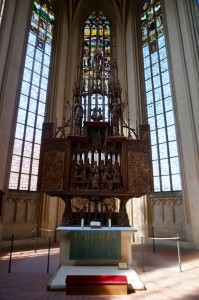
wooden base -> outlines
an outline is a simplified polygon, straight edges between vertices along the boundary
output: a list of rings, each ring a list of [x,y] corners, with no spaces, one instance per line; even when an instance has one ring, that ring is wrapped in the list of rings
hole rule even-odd
[[[113,284],[109,285],[108,284],[106,285],[79,285],[77,286],[73,285],[66,287],[66,295],[127,295],[127,286],[126,284],[122,285]]]

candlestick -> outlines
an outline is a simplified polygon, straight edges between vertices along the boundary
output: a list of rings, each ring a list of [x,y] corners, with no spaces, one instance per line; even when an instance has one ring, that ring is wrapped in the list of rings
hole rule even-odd
[[[84,226],[84,219],[81,219],[81,228],[85,227]]]

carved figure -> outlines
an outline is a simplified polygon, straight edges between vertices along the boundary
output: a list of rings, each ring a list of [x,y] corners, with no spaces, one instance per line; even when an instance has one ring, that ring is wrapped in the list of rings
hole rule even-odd
[[[91,114],[91,118],[93,121],[97,121],[98,119],[98,114],[97,109],[95,106],[92,111],[93,111],[92,116]]]
[[[74,116],[75,124],[80,124],[82,123],[83,113],[83,109],[82,105],[78,102],[77,102],[74,107]]]
[[[114,166],[113,167],[113,178],[114,188],[118,189],[119,188],[121,187],[121,178],[120,167],[118,161],[116,161]]]
[[[82,105],[78,102],[77,102],[74,107],[74,114],[75,130],[75,134],[80,134],[81,132],[82,125],[83,113],[83,109]]]
[[[86,188],[88,188],[88,190],[91,186],[92,172],[92,170],[91,165],[89,161],[89,157],[88,159],[87,157],[84,165],[84,180],[86,184]]]
[[[94,121],[99,121],[103,119],[102,110],[101,108],[97,109],[95,106],[92,110],[93,112],[91,116],[91,119]]]
[[[103,119],[102,110],[100,107],[98,110],[97,120],[99,121]]]
[[[95,189],[100,189],[100,176],[98,170],[96,174],[95,172],[92,182],[92,188]]]

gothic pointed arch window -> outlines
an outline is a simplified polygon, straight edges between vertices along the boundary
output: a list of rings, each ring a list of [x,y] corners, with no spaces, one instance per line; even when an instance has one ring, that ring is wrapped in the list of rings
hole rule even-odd
[[[170,78],[165,37],[164,27],[162,14],[161,3],[159,0],[146,0],[141,8],[142,47],[144,70],[147,113],[148,122],[150,125],[150,130],[152,150],[152,156],[154,183],[154,191],[156,192],[181,191],[181,183],[178,150],[176,136],[176,132],[174,110],[172,95],[170,84]]]
[[[109,120],[108,107],[108,89],[110,73],[110,53],[111,49],[110,44],[110,21],[106,17],[101,11],[94,11],[88,18],[85,23],[84,30],[83,52],[82,85],[83,83],[82,103],[84,110],[84,120],[87,121],[101,121],[99,120],[107,121]]]
[[[38,168],[39,164],[40,148],[41,142],[42,126],[44,119],[49,77],[52,49],[52,43],[54,24],[55,20],[54,11],[53,0],[44,0],[46,1],[35,0],[34,3],[29,32],[24,68],[19,103],[18,112],[13,151],[9,184],[9,189],[35,191],[37,188]]]

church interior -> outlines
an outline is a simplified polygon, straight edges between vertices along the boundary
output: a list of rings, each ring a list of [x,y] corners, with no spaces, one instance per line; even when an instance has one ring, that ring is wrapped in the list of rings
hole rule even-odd
[[[60,247],[59,266],[116,266],[120,263],[133,268],[134,256],[139,246],[153,247],[154,243],[164,249],[174,249],[179,240],[181,249],[193,251],[199,251],[199,117],[199,2],[195,0],[47,0],[0,0],[0,138],[2,142],[0,146],[0,250],[9,247],[12,237],[16,245],[28,246],[35,237],[41,241],[48,238]]]

